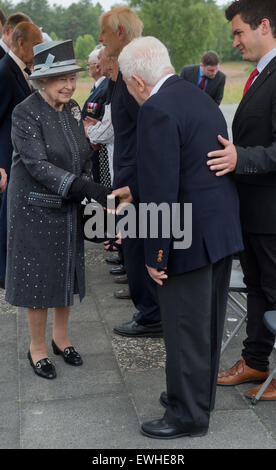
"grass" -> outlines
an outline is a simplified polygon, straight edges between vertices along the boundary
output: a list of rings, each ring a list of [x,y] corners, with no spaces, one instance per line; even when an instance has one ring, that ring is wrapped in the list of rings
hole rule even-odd
[[[251,63],[245,62],[226,62],[221,65],[220,69],[226,76],[226,82],[222,104],[239,103],[242,97],[244,87],[248,77],[254,67]]]
[[[226,82],[222,104],[226,104],[237,103],[241,101],[244,86],[248,77],[254,66],[247,62],[227,62],[220,65],[220,70],[226,74]],[[76,91],[73,97],[78,103],[82,107],[88,96],[90,91],[93,84],[92,79],[89,77],[87,72],[80,72]]]

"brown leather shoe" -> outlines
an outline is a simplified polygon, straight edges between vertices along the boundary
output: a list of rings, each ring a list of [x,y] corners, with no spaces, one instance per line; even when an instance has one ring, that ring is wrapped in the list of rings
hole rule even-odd
[[[265,390],[261,396],[259,400],[272,400],[270,401],[276,400],[276,379],[272,379],[272,380]],[[262,384],[257,387],[248,391],[245,395],[246,397],[251,399],[255,397],[259,391],[263,384]]]
[[[241,358],[233,367],[226,371],[218,374],[217,385],[230,386],[238,385],[239,384],[249,382],[260,382],[265,381],[268,376],[269,376],[269,372],[261,372],[257,370],[253,369],[246,365],[245,360]]]

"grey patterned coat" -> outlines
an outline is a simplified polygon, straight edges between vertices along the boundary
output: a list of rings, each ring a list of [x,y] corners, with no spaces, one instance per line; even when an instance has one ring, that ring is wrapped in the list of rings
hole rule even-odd
[[[12,137],[14,152],[8,191],[8,243],[6,285],[6,301],[13,305],[25,307],[40,308],[68,306],[73,304],[73,294],[78,292],[81,300],[85,293],[84,254],[83,229],[79,205],[70,201],[67,194],[75,177],[91,170],[91,148],[85,136],[78,106],[76,102],[72,100],[64,106],[63,111],[56,111],[44,101],[39,92],[35,92],[16,107],[12,119]]]

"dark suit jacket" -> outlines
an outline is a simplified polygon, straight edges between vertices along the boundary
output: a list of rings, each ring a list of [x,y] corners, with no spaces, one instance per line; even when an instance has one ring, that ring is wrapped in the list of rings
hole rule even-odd
[[[240,197],[242,226],[245,231],[253,233],[276,233],[276,112],[276,56],[267,66],[257,78],[241,101],[234,118],[232,127],[233,133],[233,141],[236,146],[238,157],[236,172],[236,178]]]
[[[169,274],[176,275],[206,266],[243,249],[239,215],[239,204],[237,191],[231,176],[216,177],[206,165],[207,153],[214,148],[219,148],[217,134],[227,135],[227,127],[221,111],[210,97],[197,88],[174,75],[165,82],[157,93],[148,99],[140,109],[137,128],[138,145],[137,156],[138,182],[140,202],[145,203],[167,204],[180,203],[180,220],[183,225],[183,203],[192,203],[192,246],[187,249],[174,249],[172,243],[175,239],[172,235],[166,238],[161,236],[160,219],[158,223],[159,232],[157,238],[147,238],[145,242],[146,264],[159,269],[167,267]]]
[[[224,73],[219,70],[214,78],[215,79],[208,79],[207,85],[204,91],[211,96],[218,105],[221,103],[223,96],[226,77]],[[183,68],[180,77],[196,85],[198,81],[199,65],[190,65]]]
[[[0,44],[0,60],[3,56],[4,58],[4,56],[6,53],[6,52]]]
[[[82,120],[87,116],[97,119],[102,119],[104,112],[104,105],[106,98],[109,82],[109,78],[105,78],[95,90],[92,89],[90,94],[83,106],[82,111]]]
[[[11,140],[11,117],[14,107],[32,93],[22,72],[18,66],[10,56],[9,54],[6,54],[0,62],[0,143],[0,167],[4,168],[9,176],[13,150]]]
[[[137,119],[139,110],[139,106],[133,97],[129,93],[121,73],[119,73],[116,83],[115,83],[111,100],[111,107],[112,121],[114,129],[114,149],[113,160],[114,176],[113,185],[114,189],[125,186],[131,186],[133,193],[137,185],[136,147],[136,133]]]

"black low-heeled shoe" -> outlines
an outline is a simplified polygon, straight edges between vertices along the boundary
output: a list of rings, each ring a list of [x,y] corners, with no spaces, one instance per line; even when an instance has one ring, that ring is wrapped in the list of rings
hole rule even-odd
[[[60,350],[55,343],[53,339],[52,341],[52,346],[54,354],[58,355],[62,355],[64,359],[64,361],[71,365],[77,366],[81,366],[83,363],[83,361],[80,355],[75,349],[73,346],[68,346],[68,347],[63,350],[65,351]]]
[[[49,358],[44,358],[38,361],[34,364],[31,356],[30,351],[29,351],[27,356],[34,371],[37,375],[43,378],[49,379],[53,379],[56,378],[56,372],[55,368],[53,364],[50,360]]]

